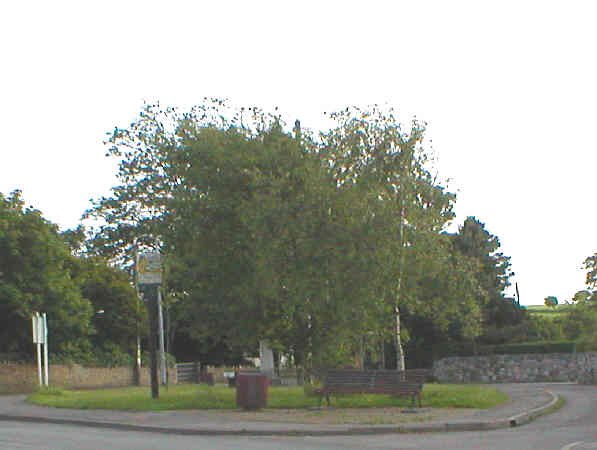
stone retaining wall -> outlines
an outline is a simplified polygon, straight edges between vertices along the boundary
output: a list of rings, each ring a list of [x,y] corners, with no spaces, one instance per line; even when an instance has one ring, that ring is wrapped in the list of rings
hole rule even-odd
[[[475,357],[454,357],[444,358],[434,362],[433,369],[433,375],[438,381],[449,383],[464,383],[487,382],[497,383],[504,382],[576,382],[584,384],[597,384],[597,353],[593,352],[585,353],[568,353],[504,355],[479,356]]]

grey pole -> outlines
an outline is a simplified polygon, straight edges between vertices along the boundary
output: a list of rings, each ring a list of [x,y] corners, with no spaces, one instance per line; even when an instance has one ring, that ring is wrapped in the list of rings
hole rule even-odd
[[[46,313],[43,313],[43,319],[44,341],[44,372],[45,384],[46,388],[49,384],[48,357],[48,334],[47,321],[47,317]]]
[[[159,331],[159,335],[160,357],[160,365],[162,381],[162,385],[166,385],[167,381],[166,370],[166,359],[164,347],[164,334],[163,315],[161,297],[161,289],[158,289],[158,309]]]

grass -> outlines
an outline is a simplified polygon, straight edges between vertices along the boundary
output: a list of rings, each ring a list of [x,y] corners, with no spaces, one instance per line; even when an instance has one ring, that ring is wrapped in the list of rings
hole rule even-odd
[[[558,396],[558,399],[555,404],[551,407],[533,416],[533,420],[539,417],[550,414],[560,409],[565,403],[564,397]]]
[[[531,305],[524,307],[529,313],[534,314],[546,315],[561,314],[569,311],[574,305],[564,304],[558,304],[555,308],[543,305]]]
[[[189,384],[172,386],[160,389],[160,397],[156,400],[151,399],[150,390],[146,387],[94,390],[64,390],[52,388],[39,390],[28,397],[28,401],[34,404],[61,408],[154,411],[200,409],[236,409],[235,390],[223,385],[210,386]],[[473,385],[458,385],[426,384],[423,389],[422,402],[424,407],[441,408],[466,408],[483,409],[493,407],[509,400],[508,396],[488,387]],[[270,387],[268,391],[268,409],[298,409],[318,406],[318,397],[305,395],[304,388],[296,387]],[[353,394],[332,397],[332,406],[337,408],[406,407],[411,405],[411,398],[397,397],[386,395]]]

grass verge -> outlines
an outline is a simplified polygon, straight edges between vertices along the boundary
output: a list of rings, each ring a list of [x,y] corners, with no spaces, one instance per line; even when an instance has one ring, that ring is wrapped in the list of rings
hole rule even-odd
[[[565,403],[564,397],[558,396],[558,399],[554,405],[547,409],[538,413],[532,417],[532,421],[542,416],[550,414],[560,409]]]
[[[235,390],[225,386],[189,385],[172,386],[160,389],[160,397],[156,401],[151,398],[150,389],[146,387],[94,390],[64,390],[53,388],[39,390],[28,397],[28,401],[34,404],[61,408],[154,411],[198,409],[236,409]],[[425,384],[423,391],[423,406],[434,408],[464,408],[483,409],[493,407],[509,400],[507,395],[487,387],[474,385]],[[365,408],[408,407],[412,404],[409,398],[380,395],[355,394],[332,397],[332,406],[336,408]],[[291,409],[310,408],[318,405],[318,397],[305,395],[303,387],[270,387],[268,391],[268,409]]]

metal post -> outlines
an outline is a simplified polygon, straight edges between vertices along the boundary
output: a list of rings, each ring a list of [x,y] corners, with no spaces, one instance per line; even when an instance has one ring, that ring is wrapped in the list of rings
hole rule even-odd
[[[41,351],[41,344],[37,342],[37,360],[38,370],[39,386],[43,386],[42,370]]]
[[[48,365],[48,335],[47,318],[46,313],[43,313],[43,330],[44,334],[43,338],[44,342],[44,372],[45,384],[46,388],[49,384]]]
[[[147,305],[149,314],[149,347],[151,359],[151,363],[150,374],[152,399],[159,399],[159,382],[157,348],[159,321],[159,308],[160,286],[162,282],[162,273],[161,258],[159,253],[153,252],[154,253],[142,254],[137,253],[136,260],[137,285],[143,290]]]
[[[141,384],[141,340],[139,322],[139,312],[141,297],[137,283],[135,286],[137,295],[136,304],[136,347],[135,370],[135,385],[140,386]]]
[[[42,340],[41,331],[42,331],[40,321],[40,316],[38,312],[34,312],[32,317],[33,329],[33,340],[36,345],[37,349],[37,361],[38,373],[39,385],[42,386],[43,384],[42,372],[41,355],[41,344]]]
[[[166,359],[164,347],[164,334],[163,315],[161,297],[161,289],[158,288],[158,310],[159,332],[160,360],[160,366],[162,382],[163,386],[167,384],[166,368]]]
[[[146,299],[149,313],[149,347],[151,360],[150,375],[152,399],[159,399],[159,385],[157,353],[157,340],[158,316],[157,308],[158,296],[158,287],[154,285],[149,285],[145,287],[145,293],[144,298]]]
[[[135,239],[134,254],[134,270],[135,290],[137,295],[136,308],[136,349],[135,372],[135,384],[139,387],[141,384],[141,341],[139,321],[140,308],[141,296],[142,294],[139,289],[137,269],[138,257],[138,244]]]

